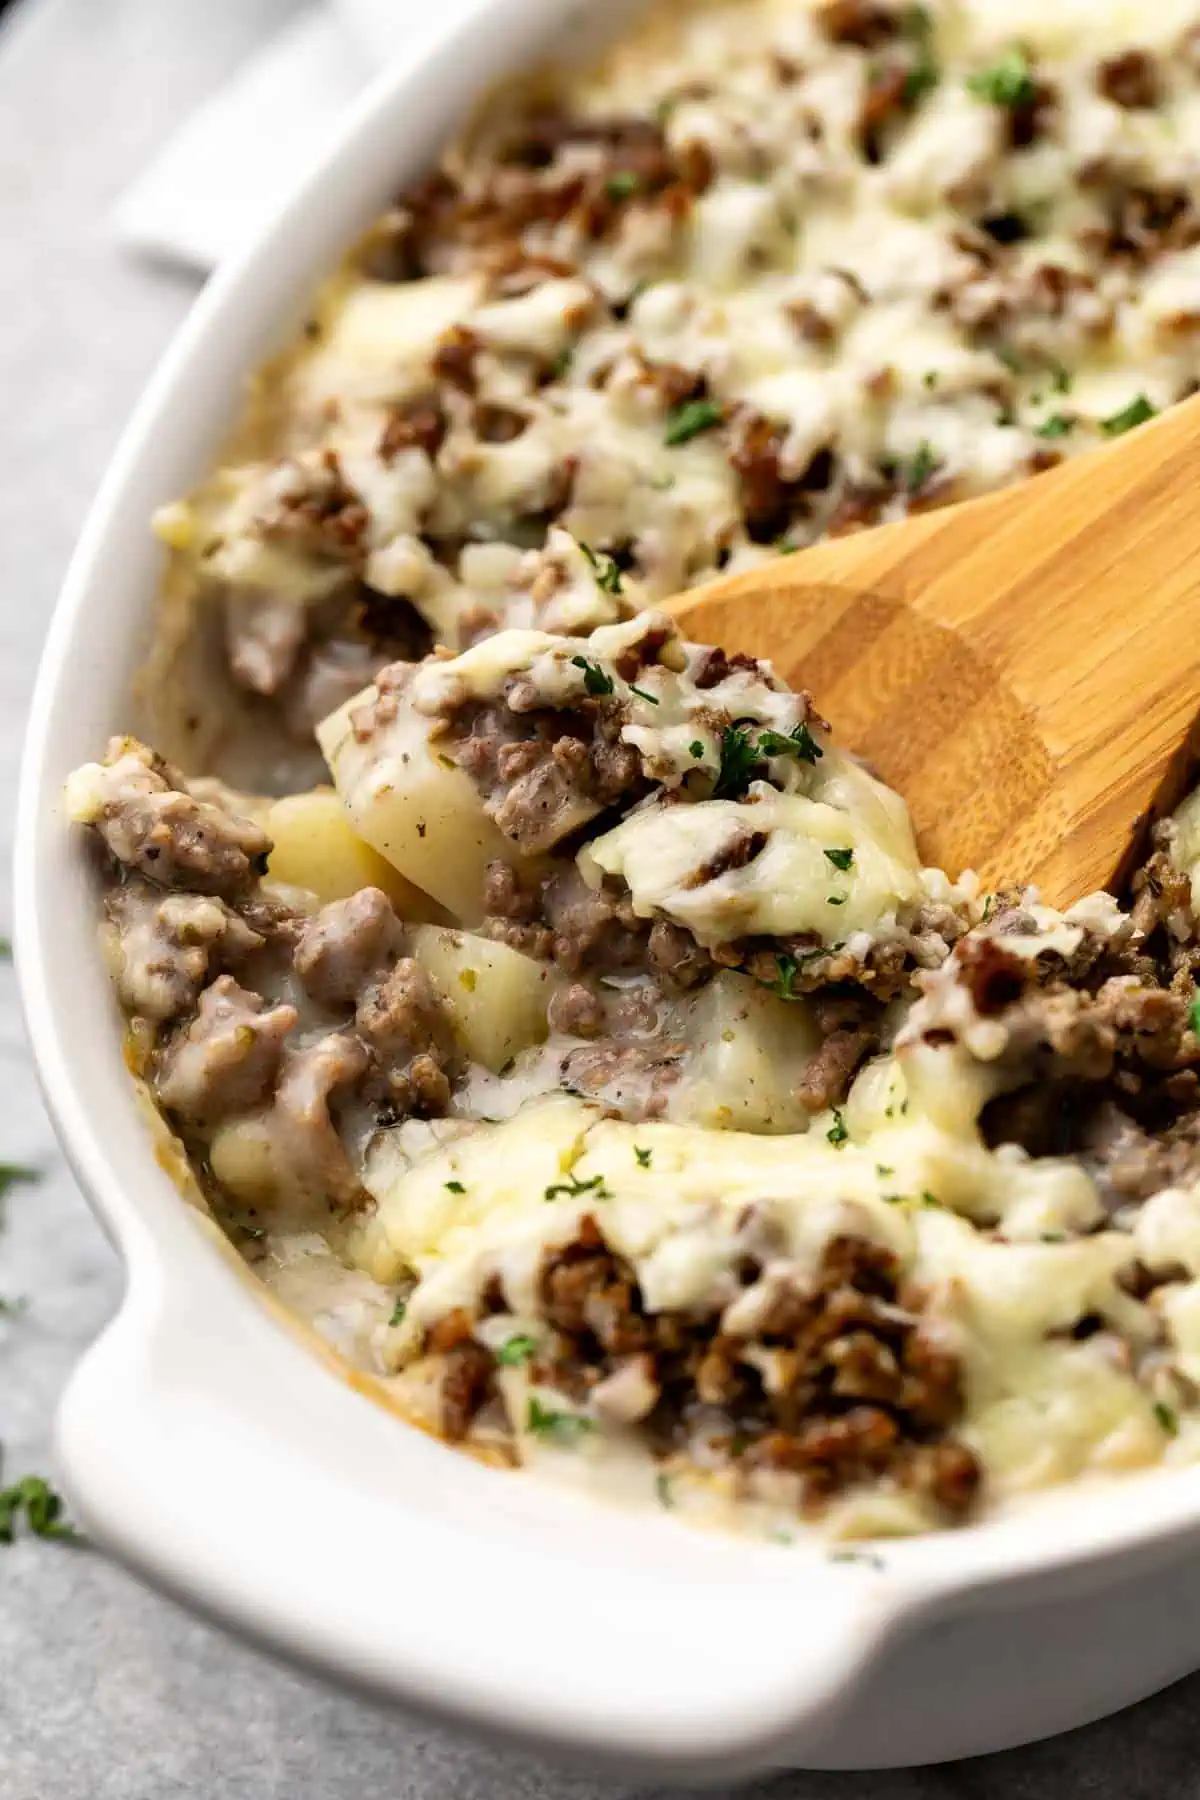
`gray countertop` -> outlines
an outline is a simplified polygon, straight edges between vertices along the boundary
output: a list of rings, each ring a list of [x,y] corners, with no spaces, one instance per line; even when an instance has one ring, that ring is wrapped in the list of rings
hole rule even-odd
[[[26,701],[44,625],[88,500],[137,391],[193,295],[185,279],[133,265],[113,248],[106,223],[112,200],[166,134],[290,8],[288,0],[28,0],[0,26],[0,564],[0,793],[12,796]],[[273,1666],[145,1591],[95,1553],[27,1540],[0,1552],[0,1798],[9,1800],[358,1800],[366,1794],[420,1800],[651,1800],[646,1789],[611,1787],[372,1711]],[[37,1164],[45,1180],[9,1194],[0,1246],[0,1297],[30,1296],[24,1315],[0,1322],[0,1437],[10,1475],[51,1466],[49,1434],[55,1400],[76,1358],[115,1308],[121,1272],[68,1176],[38,1102],[18,1019],[11,972],[0,966],[0,1160]],[[953,1767],[885,1776],[784,1775],[746,1792],[779,1800],[928,1800],[1055,1795],[1161,1800],[1197,1792],[1199,1677],[1112,1722],[1029,1751]],[[11,847],[11,806],[0,806],[0,835],[6,859]]]

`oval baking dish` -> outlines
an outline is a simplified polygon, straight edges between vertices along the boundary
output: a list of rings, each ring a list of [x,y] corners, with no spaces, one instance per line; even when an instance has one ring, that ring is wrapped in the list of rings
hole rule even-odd
[[[1200,1470],[1162,1471],[1112,1484],[1070,1485],[1009,1516],[872,1551],[832,1551],[815,1539],[786,1547],[703,1534],[484,1468],[398,1422],[263,1306],[201,1210],[182,1204],[161,1130],[155,1134],[122,1060],[120,1023],[96,945],[93,880],[61,805],[64,778],[120,725],[130,681],[144,653],[161,556],[146,521],[207,467],[235,411],[241,383],[298,323],[307,294],[404,180],[424,169],[489,82],[527,67],[555,45],[579,51],[587,8],[564,0],[475,0],[426,30],[413,55],[372,89],[331,150],[262,239],[212,282],[144,398],[93,509],[50,631],[32,712],[21,788],[17,842],[17,940],[24,1007],[46,1097],[73,1167],[127,1264],[122,1309],[76,1373],[59,1418],[66,1483],[90,1533],[136,1572],[228,1626],[363,1693],[597,1761],[687,1779],[776,1765],[877,1766],[979,1753],[1073,1726],[1150,1693],[1200,1661],[1189,1568],[1200,1511]]]

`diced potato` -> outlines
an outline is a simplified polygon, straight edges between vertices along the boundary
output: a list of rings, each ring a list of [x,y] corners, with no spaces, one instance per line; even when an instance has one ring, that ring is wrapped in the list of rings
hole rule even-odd
[[[812,1116],[795,1096],[806,1063],[820,1043],[820,1035],[805,1000],[785,1001],[746,976],[727,971],[719,974],[697,999],[687,1033],[694,1044],[683,1078],[672,1093],[671,1117],[715,1128],[777,1133],[803,1131]]]
[[[442,996],[456,1032],[468,1056],[496,1073],[516,1054],[546,1037],[551,978],[547,967],[501,943],[453,929],[419,925],[411,934],[413,952]]]
[[[323,904],[348,897],[367,886],[383,889],[402,918],[432,921],[444,916],[435,902],[396,870],[354,831],[337,793],[328,786],[274,800],[262,821],[274,844],[269,867],[274,880],[311,890]]]
[[[319,743],[350,821],[361,837],[392,864],[406,880],[430,894],[458,920],[468,925],[482,918],[484,872],[489,861],[511,855],[511,847],[486,814],[470,778],[429,745],[429,721],[401,700],[395,720],[360,741],[351,728],[349,716],[375,698],[371,687],[324,720],[316,731]]]
[[[275,1200],[279,1186],[279,1174],[273,1137],[265,1117],[255,1114],[233,1120],[222,1125],[214,1135],[209,1148],[210,1165],[218,1183],[235,1198],[251,1205],[265,1204]]]

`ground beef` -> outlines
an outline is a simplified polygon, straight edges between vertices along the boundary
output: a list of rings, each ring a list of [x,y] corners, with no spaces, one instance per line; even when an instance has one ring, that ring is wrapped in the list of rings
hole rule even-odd
[[[190,1014],[207,979],[224,969],[238,966],[264,945],[266,938],[217,897],[165,892],[136,877],[110,890],[105,899],[105,914],[110,927],[110,961],[122,1005],[135,1016],[161,1024]]]
[[[1158,64],[1147,52],[1131,50],[1100,63],[1097,73],[1096,84],[1099,92],[1119,106],[1128,109],[1149,109],[1158,105],[1162,97],[1162,74]]]
[[[879,0],[826,0],[817,17],[818,26],[831,42],[867,50],[877,49],[895,39],[901,30],[901,16],[898,8]]]
[[[442,1436],[451,1442],[460,1442],[466,1437],[477,1413],[495,1392],[495,1364],[492,1354],[473,1339],[471,1316],[460,1307],[446,1315],[431,1331],[427,1348],[440,1359],[440,1428]]]
[[[812,1280],[747,1266],[747,1289],[735,1306],[758,1316],[734,1332],[720,1316],[647,1312],[633,1266],[607,1247],[598,1219],[588,1215],[573,1242],[547,1254],[538,1280],[539,1312],[555,1334],[553,1347],[539,1363],[538,1378],[597,1395],[618,1380],[637,1389],[615,1403],[644,1424],[660,1453],[686,1453],[696,1432],[702,1433],[709,1458],[716,1444],[752,1490],[762,1471],[794,1475],[801,1507],[815,1513],[851,1486],[884,1478],[918,1493],[949,1521],[966,1516],[976,1497],[983,1475],[975,1455],[952,1436],[966,1404],[960,1362],[935,1342],[922,1325],[922,1296],[904,1291],[894,1256],[863,1239],[832,1239]],[[769,1384],[762,1377],[764,1359],[774,1371]],[[714,1411],[724,1420],[723,1432],[714,1429]]]
[[[297,1187],[302,1191],[318,1194],[335,1206],[348,1208],[362,1203],[363,1191],[331,1111],[334,1102],[348,1095],[367,1073],[371,1062],[367,1050],[358,1038],[346,1032],[333,1032],[302,1048],[288,1050],[275,1096],[276,1139],[291,1163]]]
[[[380,459],[388,465],[404,450],[418,447],[433,461],[436,457],[447,431],[447,418],[440,400],[435,394],[392,406],[377,448]]]
[[[290,597],[260,590],[235,588],[228,593],[225,603],[226,655],[233,680],[246,691],[268,697],[276,695],[292,675],[308,631],[307,609]]]
[[[285,1041],[298,1020],[295,1008],[286,1004],[268,1007],[260,996],[244,990],[230,975],[222,975],[201,994],[196,1014],[189,1025],[166,1043],[158,1054],[153,1083],[159,1101],[169,1113],[192,1126],[213,1124],[262,1104],[272,1090],[282,1057]]]
[[[797,1090],[798,1098],[807,1109],[815,1113],[838,1104],[844,1099],[853,1078],[863,1061],[879,1047],[879,1032],[866,1028],[851,1029],[839,1028],[830,1032],[806,1065]]]
[[[484,794],[486,808],[502,832],[527,856],[551,851],[611,806],[631,804],[650,788],[636,749],[620,741],[625,709],[612,700],[584,697],[570,711],[524,704],[526,684],[519,680],[512,685],[505,705],[484,705],[473,701],[449,714],[445,749]]]
[[[738,417],[729,454],[730,461],[740,480],[742,509],[749,535],[756,542],[770,542],[783,535],[804,495],[829,488],[833,478],[833,459],[828,449],[817,452],[802,475],[788,478],[782,471],[781,462],[787,441],[787,429],[747,410]]]
[[[629,1122],[662,1117],[666,1110],[672,1085],[678,1080],[685,1044],[661,1039],[649,1044],[607,1040],[568,1053],[562,1063],[562,1084],[590,1099],[600,1100]]]
[[[161,757],[132,739],[113,738],[104,764],[90,766],[91,790],[87,797],[87,818],[118,862],[159,886],[234,898],[266,870],[271,841],[258,824],[211,804],[196,800],[186,790],[183,777]]]
[[[327,449],[305,461],[284,465],[285,480],[277,484],[272,507],[259,516],[259,528],[267,539],[285,540],[321,559],[360,564],[371,517],[357,492],[346,482],[337,453]]]
[[[331,903],[303,925],[294,959],[295,969],[310,996],[325,1007],[353,1007],[369,981],[394,961],[404,947],[404,931],[387,897],[377,888],[364,888],[349,897]]]
[[[422,966],[410,957],[401,957],[385,976],[368,986],[359,996],[355,1012],[355,1027],[361,1039],[369,1046],[386,1077],[392,1094],[406,1110],[434,1115],[445,1111],[451,1092],[446,1070],[458,1061],[453,1032],[443,1001]]]

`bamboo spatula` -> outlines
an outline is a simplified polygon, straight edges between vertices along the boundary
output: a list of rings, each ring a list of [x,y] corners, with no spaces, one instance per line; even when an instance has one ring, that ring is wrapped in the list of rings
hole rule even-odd
[[[677,598],[669,608],[690,638],[769,658],[789,683],[808,688],[840,739],[908,800],[924,859],[956,873],[974,867],[987,883],[1034,881],[1050,904],[1060,905],[1125,878],[1149,816],[1176,803],[1195,765],[1200,692],[1200,396],[1103,448],[1011,489],[814,547]]]

